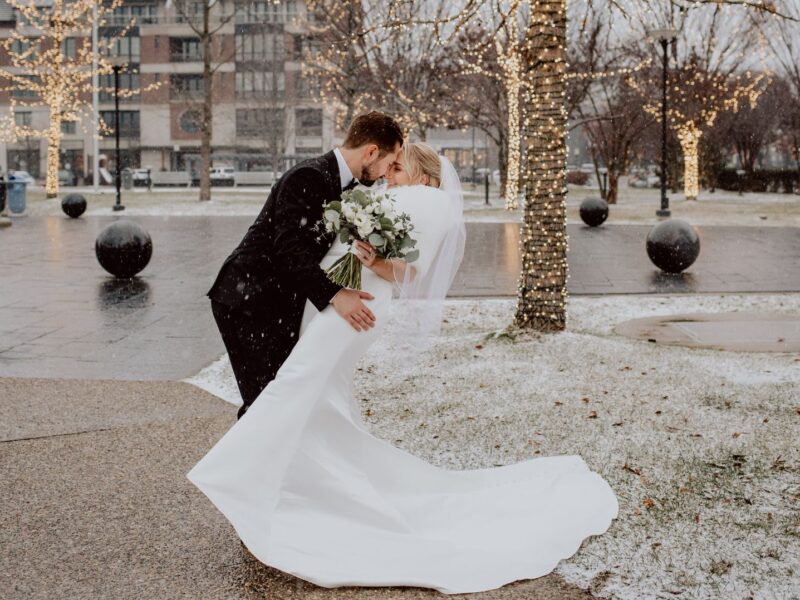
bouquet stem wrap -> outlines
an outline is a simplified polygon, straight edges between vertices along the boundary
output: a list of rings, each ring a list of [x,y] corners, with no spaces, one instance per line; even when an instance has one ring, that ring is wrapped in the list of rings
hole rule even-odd
[[[352,251],[352,246],[351,250],[337,260],[326,272],[330,280],[345,287],[360,290],[362,278],[362,264],[358,258]]]

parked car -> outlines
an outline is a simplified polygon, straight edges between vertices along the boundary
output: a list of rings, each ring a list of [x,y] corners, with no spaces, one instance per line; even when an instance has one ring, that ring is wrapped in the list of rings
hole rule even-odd
[[[628,186],[635,188],[656,188],[660,186],[660,176],[653,174],[640,174],[638,175],[631,175],[628,179]]]
[[[133,186],[148,186],[148,177],[149,177],[147,168],[136,168],[132,170]]]
[[[33,177],[26,171],[16,170],[12,170],[14,171],[9,171],[9,175],[8,179],[13,178],[18,181],[23,181],[29,185],[34,185],[35,181]]]
[[[212,185],[229,186],[235,186],[235,176],[233,167],[212,167],[209,172]]]

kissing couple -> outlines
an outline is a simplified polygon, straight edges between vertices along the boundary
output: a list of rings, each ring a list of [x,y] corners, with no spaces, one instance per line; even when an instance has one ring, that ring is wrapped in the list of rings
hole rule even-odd
[[[408,374],[438,335],[446,295],[462,259],[466,240],[461,183],[451,162],[426,144],[406,141],[396,120],[378,111],[354,118],[340,147],[291,167],[274,185],[260,213],[232,254],[226,259],[208,295],[243,401],[235,423],[186,475],[232,524],[245,547],[261,562],[323,587],[358,586],[411,586],[432,588],[448,594],[486,591],[516,580],[543,576],[576,551],[587,536],[605,532],[619,511],[616,497],[607,482],[576,455],[540,457],[505,466],[453,471],[435,466],[369,432],[354,394],[355,366],[381,335],[392,349],[390,368]],[[324,206],[357,185],[371,195],[379,178],[387,182],[379,190],[390,197],[397,212],[409,215],[419,255],[413,263],[399,258],[383,258],[372,244],[356,240],[351,247],[334,233],[318,229]],[[364,270],[360,291],[331,282],[325,271],[349,251],[356,254]]]

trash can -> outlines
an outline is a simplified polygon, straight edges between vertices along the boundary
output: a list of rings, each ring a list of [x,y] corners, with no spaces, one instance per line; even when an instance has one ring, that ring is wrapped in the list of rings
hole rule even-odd
[[[25,213],[26,205],[26,190],[27,182],[15,179],[13,176],[9,176],[9,181],[6,182],[6,192],[7,214],[10,216],[20,216]]]
[[[121,172],[121,182],[123,189],[127,190],[131,190],[133,187],[133,171],[128,167],[124,167]]]

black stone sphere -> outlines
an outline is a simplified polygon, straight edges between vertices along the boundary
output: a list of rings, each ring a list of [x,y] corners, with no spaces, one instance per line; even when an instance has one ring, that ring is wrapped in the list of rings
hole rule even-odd
[[[62,199],[61,206],[64,213],[72,218],[78,218],[84,213],[87,207],[87,201],[83,195],[75,193],[72,193],[67,195]]]
[[[97,237],[95,248],[96,255],[100,264],[106,271],[119,278],[131,278],[145,268],[152,255],[152,241],[150,236],[139,224],[125,220],[121,220],[113,223],[104,228]]]
[[[647,254],[652,262],[663,271],[670,273],[680,273],[694,263],[700,252],[700,239],[695,229],[688,222],[678,219],[670,219],[654,226],[648,234],[646,244]]]
[[[586,198],[581,204],[579,210],[580,216],[584,223],[591,227],[596,227],[602,224],[608,218],[609,208],[607,202],[600,198]]]

